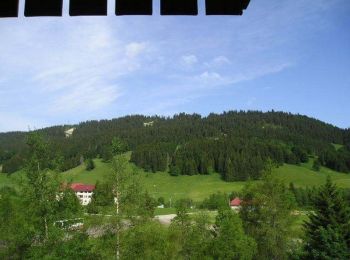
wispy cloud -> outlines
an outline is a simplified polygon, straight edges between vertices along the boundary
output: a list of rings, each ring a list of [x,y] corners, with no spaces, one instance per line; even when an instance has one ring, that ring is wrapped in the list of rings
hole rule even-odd
[[[127,113],[166,113],[180,109],[210,94],[213,90],[235,88],[238,84],[281,72],[294,66],[298,66],[298,61],[303,58],[299,48],[307,36],[328,25],[322,18],[322,13],[343,0],[317,0],[307,5],[304,0],[284,0],[282,1],[253,1],[243,17],[186,17],[182,19],[174,17],[100,17],[50,19],[46,18],[34,19],[23,18],[15,20],[6,20],[0,22],[1,37],[0,46],[0,92],[4,100],[0,106],[0,117],[8,118],[15,114],[19,117],[28,118],[37,118],[49,121],[53,118],[58,118],[55,122],[60,123],[67,118],[72,121],[88,119],[93,115],[97,117],[112,117]],[[21,126],[12,122],[13,129],[18,129],[29,122],[23,119],[25,123]],[[6,129],[0,126],[0,131]]]
[[[129,58],[134,58],[138,56],[143,52],[145,51],[147,47],[147,43],[143,42],[134,42],[127,44],[125,49],[126,55]]]
[[[193,55],[185,55],[181,57],[181,62],[184,66],[189,67],[193,66],[194,65],[198,62],[198,57],[197,59],[196,55],[191,54]]]

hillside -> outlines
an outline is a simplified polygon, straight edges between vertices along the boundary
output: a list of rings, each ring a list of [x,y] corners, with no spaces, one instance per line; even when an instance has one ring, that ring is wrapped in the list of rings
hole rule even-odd
[[[306,116],[274,111],[264,113],[257,111],[230,111],[219,114],[211,114],[205,117],[198,115],[179,114],[172,117],[164,117],[156,116],[150,117],[138,115],[124,117],[112,120],[90,121],[76,125],[52,127],[35,131],[46,138],[50,149],[49,157],[57,159],[57,167],[63,172],[75,168],[83,161],[90,158],[100,158],[109,162],[115,152],[122,152],[131,151],[131,161],[140,168],[152,172],[169,172],[173,175],[206,175],[212,172],[217,172],[223,180],[230,182],[245,181],[249,179],[259,180],[266,165],[270,160],[275,165],[296,165],[309,162],[309,158],[316,158],[316,167],[322,166],[344,173],[350,173],[350,147],[349,130],[342,129]],[[17,132],[0,134],[0,164],[3,172],[12,173],[21,169],[28,155],[28,148],[26,144],[26,133]],[[67,131],[72,130],[71,134],[67,135]]]

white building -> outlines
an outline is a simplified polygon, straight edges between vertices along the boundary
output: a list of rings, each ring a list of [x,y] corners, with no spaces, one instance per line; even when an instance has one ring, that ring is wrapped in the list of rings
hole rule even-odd
[[[95,189],[95,185],[87,185],[80,183],[73,183],[72,185],[71,183],[71,188],[75,193],[79,200],[82,205],[88,205],[91,201],[93,193],[93,192]]]

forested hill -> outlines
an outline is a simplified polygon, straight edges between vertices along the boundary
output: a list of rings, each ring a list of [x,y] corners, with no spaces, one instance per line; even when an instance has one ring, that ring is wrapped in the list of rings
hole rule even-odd
[[[53,156],[59,159],[59,166],[62,171],[72,168],[80,164],[83,159],[101,157],[108,162],[114,152],[111,146],[113,138],[119,145],[119,149],[133,151],[131,160],[139,166],[151,171],[169,170],[172,175],[185,174],[206,174],[213,169],[221,174],[225,180],[240,180],[250,178],[259,178],[266,161],[272,161],[277,164],[281,164],[285,162],[297,164],[306,160],[311,156],[318,158],[318,163],[339,171],[350,172],[350,131],[338,128],[329,124],[305,116],[273,111],[265,113],[256,111],[231,111],[220,114],[211,114],[206,117],[202,117],[197,114],[179,114],[172,117],[162,117],[156,116],[150,117],[138,115],[109,120],[91,121],[69,126],[59,126],[37,130],[49,139]],[[25,143],[27,133],[19,132],[0,134],[0,162],[3,166],[3,172],[11,173],[21,168],[27,156],[27,149]],[[65,132],[70,129],[74,129],[71,136],[67,137]]]

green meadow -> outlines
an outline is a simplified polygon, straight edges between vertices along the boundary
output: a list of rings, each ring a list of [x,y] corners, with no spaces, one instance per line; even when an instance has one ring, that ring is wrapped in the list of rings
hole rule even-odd
[[[176,200],[180,198],[190,198],[196,201],[200,201],[207,197],[212,193],[221,192],[229,193],[233,191],[241,191],[246,182],[226,182],[222,181],[219,174],[215,173],[208,175],[180,176],[174,177],[165,172],[152,173],[141,170],[130,164],[130,169],[137,171],[141,181],[145,186],[150,194],[156,197],[163,197],[168,200]],[[337,185],[342,188],[350,188],[350,174],[345,174],[336,172],[324,167],[318,172],[312,171],[312,160],[308,163],[299,166],[286,164],[278,168],[274,169],[273,173],[284,181],[287,185],[292,181],[296,187],[317,186],[322,185],[329,175]],[[110,164],[103,163],[99,160],[95,160],[96,168],[90,172],[86,171],[84,166],[80,166],[61,174],[66,181],[81,182],[89,184],[93,184],[97,181],[103,181],[108,180],[108,175],[111,170]]]
[[[180,198],[189,198],[195,201],[200,201],[207,197],[213,193],[220,192],[229,193],[233,191],[241,191],[246,182],[224,182],[216,172],[209,175],[181,176],[174,177],[165,172],[158,172],[156,173],[146,172],[130,164],[128,170],[137,172],[141,182],[143,183],[150,194],[156,198],[163,197],[167,200],[175,201]],[[350,188],[350,174],[339,173],[323,167],[319,172],[312,171],[312,160],[308,163],[299,166],[286,164],[278,168],[274,169],[273,173],[284,181],[287,185],[292,181],[296,187],[317,186],[322,185],[325,181],[328,174],[338,186],[342,188]],[[111,164],[105,163],[98,159],[94,159],[95,167],[92,171],[87,171],[84,164],[61,174],[62,180],[69,182],[79,182],[87,184],[94,184],[98,181],[108,181],[108,176],[111,171]],[[0,187],[5,185],[14,186],[19,182],[23,173],[19,172],[9,176],[0,173]]]

